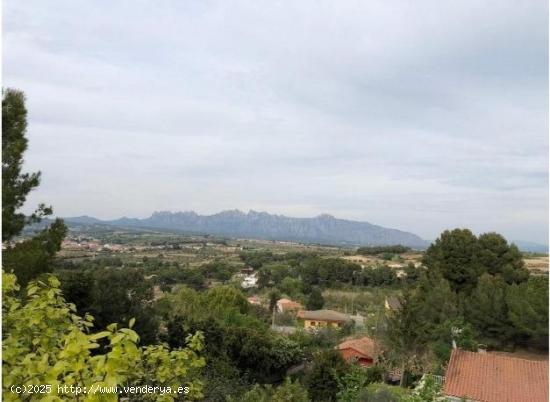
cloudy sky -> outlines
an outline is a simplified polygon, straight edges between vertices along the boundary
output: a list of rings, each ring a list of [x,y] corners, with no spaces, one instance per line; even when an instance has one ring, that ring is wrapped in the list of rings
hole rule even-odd
[[[303,217],[325,213],[411,231],[431,240],[446,228],[468,227],[477,232],[498,231],[510,238],[548,243],[548,6],[546,0],[368,1],[255,1],[31,1],[5,0],[3,12],[3,86],[22,88],[28,96],[30,145],[25,168],[43,171],[43,182],[28,201],[50,203],[58,216],[92,215],[101,218],[144,217],[156,210],[192,210],[208,214],[235,207]]]

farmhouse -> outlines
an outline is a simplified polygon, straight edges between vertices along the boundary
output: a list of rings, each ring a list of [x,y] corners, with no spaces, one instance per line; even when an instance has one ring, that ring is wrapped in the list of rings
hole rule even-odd
[[[347,362],[357,362],[362,366],[367,367],[372,365],[375,363],[379,353],[379,349],[374,340],[368,337],[363,337],[363,338],[347,340],[339,344],[336,348]]]
[[[454,349],[452,353],[446,373],[444,388],[444,393],[449,401],[458,402],[464,400],[476,402],[548,402],[548,361],[535,361],[498,355],[489,353],[477,353],[458,349]]]
[[[340,328],[346,322],[350,321],[350,317],[346,314],[331,310],[316,310],[314,311],[299,311],[297,315],[298,318],[304,320],[304,329],[311,329],[329,327],[336,328]]]
[[[296,312],[304,308],[303,307],[300,303],[291,300],[289,299],[283,298],[278,300],[276,304],[277,310],[279,313],[292,312]]]

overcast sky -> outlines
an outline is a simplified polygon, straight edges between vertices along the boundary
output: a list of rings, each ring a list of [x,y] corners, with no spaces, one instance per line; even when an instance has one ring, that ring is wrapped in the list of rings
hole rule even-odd
[[[42,201],[53,205],[57,216],[89,215],[101,218],[146,217],[156,210],[192,210],[207,214],[237,207],[308,218],[323,213],[411,231],[431,240],[446,228],[467,227],[477,232],[498,231],[510,238],[548,243],[548,6],[546,0],[372,1],[256,1],[37,1],[4,0],[3,85],[23,89],[28,96],[30,148],[26,156],[26,169],[43,171],[42,183],[29,200],[30,207]]]

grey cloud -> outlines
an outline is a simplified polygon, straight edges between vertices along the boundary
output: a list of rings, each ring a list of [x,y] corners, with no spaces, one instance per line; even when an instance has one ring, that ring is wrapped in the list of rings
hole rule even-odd
[[[49,2],[5,0],[4,5],[4,85],[26,90],[30,112],[28,169],[42,169],[44,180],[29,202],[51,202],[59,215],[144,216],[157,209],[196,209],[203,214],[231,208],[254,209],[305,217],[324,212],[414,231],[430,239],[449,226],[469,226],[478,231],[499,230],[511,238],[547,242],[548,202],[548,3],[541,1],[441,1],[402,2],[368,1],[198,2],[158,1],[78,2],[59,0]]]

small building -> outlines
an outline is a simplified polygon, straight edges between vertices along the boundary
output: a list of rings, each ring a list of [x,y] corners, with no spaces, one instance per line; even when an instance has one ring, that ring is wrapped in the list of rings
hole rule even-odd
[[[456,402],[465,400],[470,402],[547,402],[549,397],[548,388],[549,384],[548,375],[548,361],[536,361],[499,355],[491,353],[478,353],[457,349],[453,349],[446,373],[443,392],[449,401]]]
[[[365,337],[357,339],[350,339],[339,344],[336,348],[347,362],[358,362],[361,366],[368,367],[374,364],[378,358],[379,352],[378,346],[374,340],[368,337]]]
[[[277,310],[279,313],[292,312],[298,312],[298,311],[303,309],[303,306],[299,303],[291,300],[289,299],[283,298],[278,300],[276,304]]]
[[[257,286],[257,283],[258,279],[256,274],[252,274],[254,275],[245,275],[242,281],[241,282],[241,287],[245,289],[247,289],[252,288]]]
[[[349,316],[346,314],[331,310],[302,311],[297,312],[297,317],[304,321],[304,329],[328,328],[326,327],[335,328],[339,328],[343,326],[343,324],[351,320]]]
[[[389,311],[395,311],[400,310],[401,306],[401,302],[400,301],[397,297],[392,295],[393,296],[386,297],[385,302],[385,309]]]

